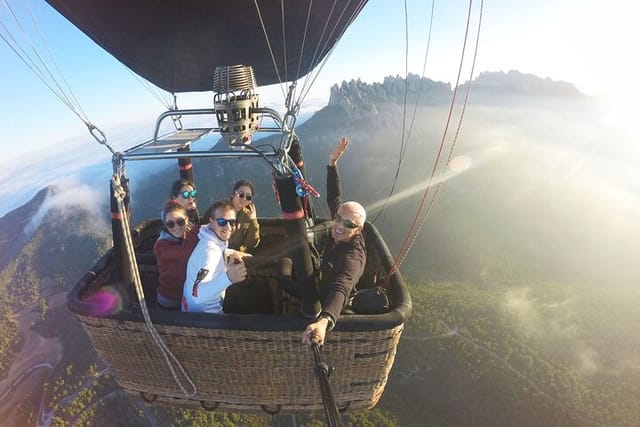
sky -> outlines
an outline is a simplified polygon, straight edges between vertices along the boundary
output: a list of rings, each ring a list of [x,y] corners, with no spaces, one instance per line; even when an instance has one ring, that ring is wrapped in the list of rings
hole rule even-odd
[[[616,97],[618,101],[617,120],[630,120],[638,109],[634,101],[640,94],[635,78],[640,72],[632,42],[639,38],[635,18],[640,10],[640,5],[627,0],[613,0],[605,3],[587,0],[542,0],[535,2],[520,0],[474,0],[471,4],[472,16],[461,84],[469,78],[481,4],[483,8],[479,47],[474,76],[484,71],[503,71],[516,70],[546,78],[571,82],[584,94]],[[90,121],[103,131],[117,149],[138,141],[122,140],[124,125],[143,121],[148,131],[135,136],[142,139],[150,138],[155,118],[166,109],[126,68],[90,40],[43,1],[4,0],[0,5],[0,17],[5,35],[7,30],[28,49],[31,38],[45,56],[50,50],[58,68]],[[356,78],[370,83],[381,82],[387,75],[422,74],[432,4],[431,0],[407,0],[408,30],[405,34],[405,7],[402,1],[371,0],[337,45],[302,106],[303,111],[314,111],[327,104],[331,85]],[[52,167],[63,165],[68,150],[83,144],[95,144],[107,159],[110,153],[95,142],[80,119],[59,101],[4,42],[0,42],[0,61],[2,67],[0,116],[4,124],[0,128],[0,171],[0,181],[7,181],[16,168],[46,159]],[[424,75],[434,80],[454,83],[458,73],[469,1],[435,1],[430,48]],[[212,94],[185,94],[178,97],[180,108],[209,107]],[[282,92],[277,86],[259,89],[262,106],[282,105]],[[19,17],[20,27],[13,20],[5,4]],[[40,32],[46,41],[46,48],[37,42]],[[32,24],[27,5],[37,25]]]

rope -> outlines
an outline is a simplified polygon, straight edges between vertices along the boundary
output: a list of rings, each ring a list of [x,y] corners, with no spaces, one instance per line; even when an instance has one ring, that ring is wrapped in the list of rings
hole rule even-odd
[[[328,15],[327,19],[320,35],[318,44],[316,44],[314,52],[308,67],[304,82],[303,81],[301,92],[301,98],[304,91],[303,89],[307,87],[311,87],[313,83],[309,83],[310,78],[311,74],[310,72],[316,65],[316,59],[320,50],[320,42],[323,38],[328,26],[328,22],[329,18],[333,15],[333,12],[336,6],[337,0],[334,0]],[[348,2],[345,2],[345,7],[348,6]],[[326,41],[324,45],[326,47]],[[306,33],[307,28],[305,28]]]
[[[336,37],[334,35],[339,22],[342,18],[347,8],[351,3],[350,1],[346,2],[342,12],[336,21],[336,23],[324,43],[323,50],[331,39],[335,38],[336,40],[333,46],[325,56],[319,66],[315,59],[317,56],[317,48],[314,54],[314,58],[310,64],[309,68],[309,72],[302,86],[301,94],[297,101],[297,104],[301,104],[304,100],[324,67],[334,51],[340,40],[343,36],[344,32]],[[356,7],[354,7],[352,14],[348,18],[348,24],[343,28],[348,28],[353,22],[366,3],[366,0],[360,0]],[[309,81],[310,77],[313,73],[314,75],[310,82]],[[332,6],[331,15],[333,12],[333,8]],[[312,71],[315,67],[316,71]],[[324,35],[324,29],[322,34]]]
[[[85,119],[87,116],[83,109],[81,105],[75,96],[72,90],[61,71],[59,67],[51,50],[48,45],[40,27],[33,13],[28,1],[25,3],[31,19],[38,33],[40,39],[43,45],[48,53],[50,58],[68,93],[72,102],[78,109],[82,115]],[[59,84],[58,87],[63,90]],[[43,65],[47,66],[43,61]],[[49,74],[53,77],[49,71]]]
[[[423,226],[430,212],[440,188],[442,184],[442,180],[438,181],[436,188],[424,215],[418,224],[418,219],[421,215],[435,174],[444,145],[456,98],[463,64],[469,30],[473,0],[470,0],[464,39],[459,68],[455,87],[446,124],[443,133],[437,156],[417,212],[412,222],[411,226],[400,250],[397,258],[387,275],[387,279],[396,272],[408,254]],[[449,165],[459,134],[470,92],[471,84],[478,50],[483,9],[484,0],[480,1],[478,27],[476,37],[476,41],[469,81],[457,128],[448,155],[445,165],[445,170]]]
[[[295,101],[295,106],[290,108],[299,111],[302,104],[334,51],[340,40],[345,33],[339,34],[333,46],[325,56],[319,65],[315,62],[318,55],[318,49],[320,42],[316,48],[313,57],[310,63],[298,97]],[[366,3],[366,0],[358,0],[350,16],[347,17],[348,22],[344,29],[349,27],[353,22]],[[324,48],[335,32],[339,21],[343,18],[346,10],[352,2],[350,1],[343,3],[344,7],[332,30],[330,32],[324,44]],[[310,200],[314,210],[319,207],[322,215],[327,216],[322,204],[317,204],[314,199]],[[328,18],[320,38],[322,39],[328,27]],[[329,17],[332,15],[337,2],[335,0],[329,13]],[[301,66],[302,50],[298,68],[298,73]],[[310,172],[307,169],[307,179],[311,178]],[[307,33],[308,22],[305,26],[305,38]]]
[[[280,75],[278,66],[275,57],[265,25],[262,16],[257,0],[253,0],[255,5],[257,14],[263,31],[267,45],[274,67],[276,75],[278,79],[281,90],[283,94],[283,98],[287,98],[282,84],[282,79]]]
[[[483,0],[481,0],[480,9],[479,21],[473,60],[470,74],[469,83],[466,89],[465,97],[462,108],[461,113],[451,147],[450,148],[446,162],[445,170],[448,167],[453,156],[454,149],[457,142],[466,108],[468,103],[477,55],[479,42],[483,5]],[[442,184],[442,180],[439,180],[429,205],[406,252],[410,250],[415,242],[417,236],[421,231],[426,220],[435,202],[437,195]],[[402,260],[407,256],[405,255]]]
[[[321,361],[320,354],[320,348],[318,344],[314,342],[312,345],[314,355],[314,359],[316,364],[315,368],[315,372],[320,384],[321,394],[327,422],[327,426],[334,426],[338,427],[342,426],[342,420],[337,406],[335,402],[331,388],[328,379],[330,373],[330,369],[326,363]]]
[[[421,76],[409,128],[406,132],[405,137],[406,123],[406,110],[408,86],[408,58],[409,54],[408,41],[408,17],[407,2],[405,1],[405,89],[403,107],[403,124],[400,148],[400,153],[392,185],[388,195],[382,207],[371,222],[375,223],[384,213],[389,201],[395,192],[397,182],[408,145],[415,122],[418,107],[423,90],[426,67],[429,53],[434,14],[435,0],[432,1],[428,31],[424,58]]]
[[[406,146],[408,142],[408,138],[405,139],[406,129],[406,114],[408,90],[408,66],[409,48],[408,9],[407,0],[404,0],[404,17],[405,39],[405,66],[404,85],[402,119],[402,126],[399,157],[393,181],[389,192],[381,209],[371,221],[375,223],[384,212],[387,206],[389,200],[393,194],[395,189],[406,150]]]
[[[309,5],[305,22],[305,26],[301,43],[300,48],[300,52],[298,64],[296,71],[296,75],[300,75],[300,71],[302,67],[302,61],[306,40],[309,24],[313,2],[313,0],[309,1]],[[293,97],[295,98],[295,92]]]
[[[142,78],[137,74],[127,67],[123,65],[126,70],[160,103],[168,110],[177,109],[176,99],[175,94],[173,94],[160,88],[146,80]]]
[[[21,24],[20,20],[6,0],[2,0],[5,7],[10,14],[16,27],[19,29],[34,55],[33,57],[22,47],[20,42],[16,39],[4,22],[1,23],[3,31],[2,38],[7,44],[25,64],[59,99],[64,104],[78,117],[86,123],[87,119],[67,85],[67,91],[59,84],[56,78],[48,67],[46,62],[34,44],[29,38],[25,29]],[[39,29],[32,12],[28,9],[29,13],[40,35]],[[52,56],[50,50],[48,55]],[[42,41],[48,49],[43,39]],[[55,60],[51,59],[55,65]]]
[[[35,17],[27,1],[26,6],[27,11],[36,30],[41,42],[49,56],[48,60],[57,72],[57,76],[52,71],[36,46],[29,38],[17,15],[6,0],[1,0],[9,13],[16,27],[23,36],[24,43],[19,42],[4,21],[0,21],[0,37],[16,55],[47,88],[75,115],[83,122],[88,129],[90,134],[101,144],[105,145],[111,153],[115,154],[114,150],[107,144],[105,134],[91,122],[78,101],[60,69]],[[28,44],[33,54],[29,54],[21,44]]]
[[[260,155],[275,172],[277,173],[281,172],[278,169],[265,154],[258,148],[261,147],[266,146],[271,147],[274,152],[276,148],[269,144],[265,144],[259,146],[245,145],[243,148],[251,150]]]
[[[333,4],[329,11],[328,16],[322,31],[305,75],[305,79],[300,89],[300,93],[290,110],[295,112],[306,97],[328,59],[331,55],[335,47],[344,34],[335,35],[339,23],[342,19],[349,6],[353,3],[352,0],[341,3],[343,6],[342,12],[338,15],[333,28],[329,29],[329,20],[333,15],[338,1],[334,0]],[[288,74],[286,56],[286,50],[284,4],[283,0],[281,0],[281,16],[283,43],[283,50],[285,57],[283,66],[285,74],[285,80],[283,81],[264,20],[257,0],[254,0],[256,11],[267,45],[267,46],[283,96],[283,100],[287,98],[283,85],[284,81],[288,81]],[[300,70],[302,66],[302,59],[307,36],[313,0],[311,0],[307,12],[307,17],[301,43],[300,55],[296,75],[300,75]],[[367,0],[357,0],[357,6],[355,6],[352,15],[347,17],[348,23],[345,27],[345,29],[351,24],[359,12],[364,6]],[[335,40],[334,47],[330,49],[321,61],[316,60],[320,53],[325,50],[330,41]]]
[[[283,55],[283,62],[285,81],[288,81],[287,56],[286,35],[285,29],[286,31],[285,24],[285,13],[284,0],[281,0],[281,19],[282,33]]]
[[[197,387],[186,372],[184,368],[173,353],[170,350],[151,321],[144,295],[144,291],[142,285],[136,260],[132,235],[128,216],[125,211],[124,204],[124,200],[126,193],[120,182],[120,177],[115,173],[112,178],[112,184],[118,208],[118,212],[122,220],[126,253],[132,274],[134,287],[139,300],[141,309],[145,322],[145,324],[154,342],[160,350],[175,381],[185,396],[194,396],[197,392]],[[178,376],[172,362],[173,360],[181,375],[187,380],[192,391],[188,392]]]
[[[428,56],[429,56],[431,37],[433,25],[434,12],[435,6],[435,0],[433,0],[431,6],[430,18],[429,27],[426,43],[425,54],[421,73],[421,77],[416,99],[414,106],[412,117],[407,135],[407,141],[410,139],[412,131],[414,125],[418,107],[424,84],[424,80],[426,69]]]

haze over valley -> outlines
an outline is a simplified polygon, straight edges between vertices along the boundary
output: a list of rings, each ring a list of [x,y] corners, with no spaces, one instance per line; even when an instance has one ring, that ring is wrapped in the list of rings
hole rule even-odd
[[[582,95],[569,83],[552,81],[514,71],[507,73],[483,73],[473,82],[459,132],[458,125],[467,85],[461,86],[449,121],[450,85],[428,79],[389,77],[382,83],[344,82],[333,87],[330,103],[296,128],[303,146],[308,179],[323,195],[327,154],[342,134],[353,141],[340,164],[346,198],[361,201],[396,257],[430,183],[424,206],[429,215],[400,269],[411,286],[414,313],[407,324],[385,392],[376,409],[349,417],[349,423],[410,426],[436,425],[631,426],[640,424],[637,402],[640,398],[640,288],[640,221],[640,150],[622,113],[609,110],[607,100]],[[5,200],[21,192],[0,220],[0,317],[5,325],[0,344],[0,425],[61,425],[77,420],[83,425],[117,425],[125,415],[132,425],[209,425],[214,421],[228,425],[290,425],[286,417],[240,417],[146,407],[123,396],[102,362],[97,358],[80,326],[63,305],[63,295],[111,243],[108,222],[108,154],[90,169],[80,167],[97,149],[76,152],[78,167],[55,168],[64,179],[48,174],[49,166],[41,166],[41,182],[32,170],[34,191],[6,186],[0,189]],[[271,188],[271,171],[259,159],[221,163],[194,160],[201,214],[209,203],[228,194],[234,181],[247,177],[257,185],[256,202],[259,216],[279,216]],[[156,218],[179,171],[173,162],[146,166],[130,162],[133,220]],[[24,371],[40,362],[52,367],[39,369],[12,386]],[[323,198],[314,203],[319,216],[328,216]],[[300,417],[297,425],[318,425],[309,417]],[[433,167],[443,140],[438,166]]]

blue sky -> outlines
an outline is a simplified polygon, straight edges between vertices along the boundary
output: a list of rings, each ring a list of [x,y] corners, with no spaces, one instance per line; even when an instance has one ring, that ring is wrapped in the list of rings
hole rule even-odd
[[[574,83],[582,91],[590,95],[626,93],[628,100],[639,94],[635,78],[640,70],[630,54],[636,50],[632,43],[639,38],[634,20],[640,8],[635,2],[616,0],[607,2],[606,9],[601,2],[572,0],[557,1],[489,0],[485,3],[476,72],[516,70]],[[28,37],[37,40],[39,31],[43,34],[63,75],[90,120],[116,142],[123,124],[146,120],[150,135],[154,119],[165,108],[131,73],[42,1],[21,2],[6,0],[20,17],[25,34],[13,23],[4,4],[0,5],[0,19],[24,45]],[[3,152],[0,163],[5,171],[18,161],[55,156],[57,150],[62,161],[64,151],[78,144],[96,144],[80,120],[67,109],[19,59],[4,42],[0,42],[0,59],[3,69],[0,85],[3,101],[0,105],[0,146]],[[369,82],[381,81],[386,75],[405,74],[404,6],[402,1],[370,0],[368,5],[347,32],[321,73],[303,108],[314,110],[327,103],[330,85],[354,78]],[[458,68],[469,2],[457,1],[436,1],[430,54],[425,75],[435,80],[454,82]],[[431,0],[408,0],[409,28],[409,72],[420,74],[422,70]],[[463,81],[468,78],[477,24],[480,1],[474,0],[467,60],[463,73]],[[198,96],[189,94],[179,97],[179,107],[186,108],[210,105],[211,93]],[[261,105],[271,106],[283,101],[280,88],[261,88]],[[638,108],[629,101],[619,110],[631,117]],[[38,24],[34,26],[26,11],[25,4],[29,5]]]

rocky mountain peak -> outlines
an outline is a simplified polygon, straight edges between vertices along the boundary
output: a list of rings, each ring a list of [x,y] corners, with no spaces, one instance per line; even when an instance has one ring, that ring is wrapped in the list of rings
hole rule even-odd
[[[406,79],[398,75],[386,77],[383,82],[366,83],[359,79],[347,81],[335,85],[331,88],[329,106],[340,106],[352,114],[357,111],[376,113],[380,104],[387,103],[401,104],[405,102],[405,92],[407,104],[412,105],[417,102],[421,105],[432,105],[450,102],[452,94],[452,88],[450,83],[436,81],[414,74],[409,74]],[[480,101],[512,96],[577,98],[583,96],[573,84],[562,81],[556,81],[517,71],[498,72],[483,72],[472,81],[471,91],[473,100]],[[458,87],[458,93],[464,93],[470,82],[466,82]],[[457,99],[463,100],[462,96]]]
[[[406,79],[397,75],[385,77],[383,83],[366,83],[359,79],[347,81],[343,81],[340,85],[336,84],[331,89],[329,106],[339,105],[349,110],[355,108],[363,108],[370,111],[375,111],[376,104],[387,103],[403,103],[405,94],[407,93],[407,99],[414,103],[419,93],[421,104],[439,103],[451,94],[451,86],[447,83],[434,81],[430,79],[421,77],[415,74],[409,74]]]

